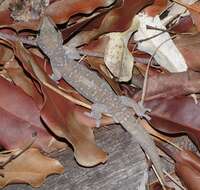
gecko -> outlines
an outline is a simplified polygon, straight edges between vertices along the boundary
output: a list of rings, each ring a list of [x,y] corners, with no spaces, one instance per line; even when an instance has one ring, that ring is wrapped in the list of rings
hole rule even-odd
[[[93,103],[91,111],[90,116],[95,118],[97,122],[97,126],[99,126],[102,113],[111,115],[114,122],[120,124],[133,136],[144,151],[148,155],[152,162],[155,168],[158,175],[160,176],[162,185],[166,184],[165,182],[163,173],[159,156],[158,155],[155,144],[148,133],[138,122],[136,118],[141,117],[148,119],[150,119],[146,112],[150,111],[139,104],[130,98],[125,96],[120,96],[116,95],[108,83],[97,75],[97,73],[88,69],[86,66],[80,64],[73,59],[68,57],[63,46],[63,41],[61,33],[57,30],[55,25],[51,19],[47,17],[44,17],[40,28],[40,32],[37,38],[37,43],[39,47],[43,52],[49,58],[50,62],[53,72],[51,78],[55,80],[59,80],[62,78],[82,95],[87,99]]]

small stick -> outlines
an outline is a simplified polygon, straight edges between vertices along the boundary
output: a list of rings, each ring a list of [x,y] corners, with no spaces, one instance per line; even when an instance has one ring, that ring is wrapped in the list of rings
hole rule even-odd
[[[175,179],[170,175],[167,171],[163,170],[164,174],[167,175],[168,178],[172,181],[178,186],[182,189],[185,190],[187,189],[185,188]]]
[[[76,104],[77,105],[84,107],[91,110],[91,105],[88,104],[76,99],[73,97],[67,94],[59,89],[48,83],[44,81],[42,83],[49,88],[65,98],[66,99]],[[111,115],[109,114],[102,114],[109,117],[111,117]]]
[[[153,163],[151,166],[153,170],[156,175],[156,177],[157,177],[159,182],[160,182],[161,185],[163,190],[166,190],[165,185],[162,181],[162,180],[157,172],[157,171],[154,166]],[[146,155],[149,161],[151,159],[149,157],[146,153]]]
[[[42,83],[47,87],[54,91],[65,98],[66,99],[76,104],[86,108],[91,109],[91,105],[88,104],[76,99],[73,97],[67,94],[59,89],[48,83],[44,81]]]
[[[161,153],[158,155],[168,162],[173,165],[174,163],[173,159],[172,162],[169,157],[168,157],[163,153]]]
[[[142,92],[141,102],[142,106],[144,104],[144,100],[146,93],[147,87],[148,75],[152,60],[153,60],[153,58],[161,46],[168,41],[176,37],[176,35],[174,36],[173,37],[168,39],[163,42],[156,48],[148,62],[147,67],[145,74],[145,78],[144,80]]]
[[[135,41],[135,43],[139,43],[150,40],[157,37],[166,32],[168,31],[161,31],[161,32],[151,36],[147,38],[142,39]]]
[[[30,144],[29,144],[18,153],[15,155],[11,155],[8,159],[8,160],[1,164],[0,165],[0,169],[2,169],[9,163],[13,160],[20,156],[21,155],[26,151],[32,146],[36,139],[37,138],[35,138],[37,134],[35,133],[32,134],[32,135],[34,138]]]
[[[183,149],[178,146],[174,143],[173,143],[170,141],[160,136],[157,136],[153,134],[150,134],[156,138],[161,140],[169,144],[179,150],[179,151],[183,151]]]

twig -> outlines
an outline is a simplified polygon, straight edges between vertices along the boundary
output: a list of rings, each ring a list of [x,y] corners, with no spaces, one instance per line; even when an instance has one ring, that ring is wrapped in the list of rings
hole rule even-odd
[[[178,186],[182,189],[185,190],[187,189],[185,188],[175,179],[170,175],[167,171],[163,170],[164,174],[167,175],[168,178],[172,181]]]
[[[91,109],[91,105],[88,104],[76,99],[76,98],[73,97],[67,94],[61,90],[48,83],[43,81],[43,83],[44,85],[52,90],[58,94],[62,96],[66,99],[76,104],[86,108]]]
[[[170,141],[160,136],[156,136],[155,134],[150,134],[156,138],[161,140],[169,144],[174,147],[180,151],[183,151],[183,149],[178,146],[174,143],[173,143]]]
[[[157,171],[154,166],[153,163],[151,166],[155,174],[158,179],[158,180],[161,185],[163,190],[166,190],[165,185],[162,181],[162,180],[157,172]],[[149,156],[146,154],[147,158],[150,160]]]
[[[16,155],[12,155],[7,159],[9,160],[7,160],[2,164],[0,164],[0,169],[2,169],[9,163],[13,160],[20,156],[21,155],[26,151],[32,146],[36,139],[36,135],[34,132],[33,135],[34,138],[31,143],[30,143],[18,153]]]
[[[195,35],[199,33],[197,32],[192,32],[194,33],[190,32],[178,32],[170,31],[173,27],[173,26],[168,29],[165,29],[154,27],[147,25],[147,27],[148,29],[161,31],[171,33],[169,34],[180,35]]]
[[[2,154],[7,154],[13,152],[19,151],[19,148],[15,148],[17,149],[4,150],[0,152],[0,156]]]
[[[165,155],[167,154],[161,153],[158,155],[168,162],[173,165],[174,164],[174,160],[171,159],[170,161],[170,158]]]
[[[187,8],[189,7],[180,1],[178,0],[170,0],[173,1],[175,3],[176,3],[186,8]]]
[[[161,46],[168,41],[176,37],[176,35],[174,36],[173,37],[166,40],[159,45],[155,50],[150,58],[148,62],[147,67],[145,74],[145,78],[144,80],[142,92],[141,102],[142,106],[144,104],[144,100],[146,93],[147,87],[148,75],[152,60],[153,60],[153,58]]]
[[[147,38],[142,39],[135,41],[135,43],[139,43],[150,40],[157,37],[166,32],[168,31],[161,31],[161,32],[151,36]]]

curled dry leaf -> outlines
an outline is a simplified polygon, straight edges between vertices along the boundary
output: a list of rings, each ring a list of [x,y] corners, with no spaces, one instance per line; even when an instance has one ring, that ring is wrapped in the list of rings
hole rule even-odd
[[[92,129],[88,126],[86,126],[80,123],[75,116],[75,105],[69,101],[68,101],[62,96],[53,91],[43,84],[44,81],[52,85],[56,88],[54,81],[52,81],[46,73],[42,70],[41,66],[37,63],[35,58],[22,46],[18,43],[15,44],[13,44],[14,52],[15,54],[22,63],[27,72],[29,72],[32,77],[39,83],[38,91],[42,91],[44,99],[42,103],[37,105],[40,110],[41,118],[45,122],[52,132],[59,136],[67,139],[72,145],[74,149],[74,154],[76,159],[81,165],[88,166],[92,166],[100,163],[104,163],[107,159],[107,154],[103,150],[96,146]]]
[[[200,22],[200,4],[197,0],[185,1],[175,0],[175,2],[179,5],[177,6],[181,6],[182,9],[186,9],[189,10],[189,11],[191,14],[193,21],[196,26],[198,31],[200,31],[200,24],[199,26]]]
[[[134,60],[132,55],[128,49],[128,47],[127,47],[129,39],[133,32],[137,30],[139,22],[138,21],[137,17],[134,17],[131,25],[129,29],[125,31],[120,33],[121,32],[110,33],[106,35],[109,36],[109,40],[105,50],[104,58],[105,64],[114,76],[120,81],[126,81],[126,82],[130,80],[132,76],[133,62]]]
[[[0,102],[0,118],[1,122],[0,129],[0,144],[6,149],[10,149],[22,147],[24,145],[26,145],[33,133],[37,132],[37,139],[34,143],[33,146],[38,148],[45,152],[49,152],[57,150],[67,146],[63,143],[58,141],[48,132],[43,124],[40,119],[40,112],[32,98],[26,94],[18,87],[1,77],[0,78],[0,86],[1,84],[0,93],[1,97]]]
[[[95,0],[83,1],[79,0],[75,1],[71,0],[72,1],[59,0],[61,1],[55,1],[48,6],[44,11],[44,15],[52,18],[56,24],[61,24],[66,23],[69,19],[71,17],[77,14],[82,13],[89,14],[93,12],[96,9],[100,7],[106,7],[114,3],[114,0]],[[9,9],[0,12],[0,18],[3,16],[8,19],[4,19],[0,20],[0,25],[8,25],[14,29],[18,31],[25,29],[37,30],[39,29],[40,19],[34,20],[30,22],[13,22],[10,15],[11,13]]]
[[[86,1],[78,0],[75,1],[71,0],[65,1],[67,0],[61,0],[53,3],[45,10],[45,15],[47,16],[51,16],[51,17],[56,24],[62,24],[68,20],[71,16],[82,13],[87,14],[92,13],[96,8],[101,7],[105,7],[110,6],[113,2],[114,4],[115,0],[90,0]]]
[[[199,0],[173,0],[173,2],[177,2],[171,5],[173,6],[170,6],[168,10],[168,14],[165,20],[165,22],[166,24],[171,22],[172,21],[176,18],[180,19],[180,18],[185,16],[189,14],[188,10],[187,12],[187,7],[185,6],[189,5],[187,6],[191,5],[197,1]],[[176,19],[175,22],[177,21]]]
[[[64,172],[64,169],[62,165],[57,160],[50,158],[47,157],[41,154],[38,149],[32,148],[26,151],[16,158],[11,161],[2,169],[0,169],[0,173],[4,176],[0,176],[0,187],[2,188],[9,184],[20,183],[25,183],[29,184],[33,187],[37,187],[41,186],[47,176],[54,174],[60,174]],[[17,151],[9,153],[10,154],[0,154],[0,162],[5,162],[10,156],[20,154],[18,153],[22,150],[17,150]]]
[[[150,0],[137,0],[139,1],[131,0],[125,0],[123,1],[119,1],[120,5],[119,5],[115,7],[109,12],[101,17],[98,17],[91,22],[83,28],[83,31],[82,31],[69,41],[67,44],[70,47],[77,47],[83,44],[87,43],[103,34],[111,32],[122,32],[128,29],[130,26],[135,15],[144,7],[152,3],[154,1]],[[96,23],[98,23],[97,27]]]
[[[166,8],[168,4],[168,0],[154,0],[154,3],[146,8],[144,10],[145,14],[149,15],[147,16],[153,16],[151,17],[158,15]]]
[[[139,42],[138,47],[139,50],[149,53],[151,55],[153,55],[158,64],[165,68],[166,69],[171,72],[182,72],[187,70],[187,66],[183,57],[173,42],[170,36],[166,31],[165,33],[161,34],[158,36],[148,40],[141,42]],[[157,35],[162,32],[157,30],[149,29],[147,29],[147,25],[150,26],[161,29],[166,30],[165,26],[161,23],[161,21],[158,16],[154,17],[150,17],[145,15],[139,15],[138,17],[140,21],[140,25],[138,30],[139,31],[135,33],[134,38],[137,41],[141,40]]]
[[[165,133],[170,134],[181,134],[186,133],[200,149],[200,130],[199,126],[200,120],[199,116],[200,112],[200,106],[194,102],[193,98],[189,97],[181,96],[183,97],[177,97],[170,99],[163,99],[163,98],[151,100],[152,101],[146,101],[145,103],[145,107],[149,107],[152,111],[150,114],[151,118],[150,122],[154,128]]]
[[[197,35],[191,35],[183,36],[179,35],[174,41],[176,45],[184,57],[189,68],[196,71],[200,71],[199,55],[200,53],[200,34],[195,34]]]
[[[152,76],[151,75],[148,79],[148,85],[146,90],[145,99],[146,101],[160,98],[164,98],[168,99],[174,97],[176,97],[182,95],[187,95],[200,92],[200,85],[199,87],[200,81],[200,74],[197,72],[192,71],[188,70],[187,72],[175,73],[159,74]],[[134,98],[139,99],[139,96],[140,98],[142,92],[141,91],[134,95]]]
[[[188,150],[174,151],[173,151],[170,149],[157,142],[158,147],[171,157],[175,162],[175,171],[178,176],[183,184],[187,187],[188,190],[195,190],[199,189],[200,183],[200,157],[198,156],[194,153]]]

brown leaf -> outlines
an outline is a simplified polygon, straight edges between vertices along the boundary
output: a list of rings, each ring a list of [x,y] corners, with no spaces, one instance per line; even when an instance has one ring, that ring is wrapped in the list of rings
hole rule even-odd
[[[113,0],[94,0],[84,1],[84,2],[80,0],[75,1],[71,0],[69,1],[63,0],[59,0],[61,1],[55,1],[52,3],[45,9],[44,14],[46,16],[48,16],[52,18],[56,24],[62,24],[68,21],[70,17],[80,13],[87,14],[89,14],[99,7],[106,7],[110,5],[115,1]],[[2,19],[4,15],[4,19],[0,20],[0,24],[2,25],[6,25],[18,31],[25,29],[37,30],[39,29],[40,19],[34,20],[32,20],[28,22],[13,22],[13,21],[10,16],[11,12],[8,9],[1,12],[0,11],[0,16]]]
[[[195,34],[197,35],[180,36],[177,37],[174,41],[176,45],[184,57],[189,68],[196,71],[200,71],[199,55],[200,53],[200,34]]]
[[[149,6],[143,10],[145,11],[144,12],[148,15],[153,17],[160,14],[167,6],[168,4],[168,0],[154,0],[154,1],[153,5]]]
[[[4,47],[6,46],[1,45],[0,48],[0,64],[3,65],[9,61],[14,57],[14,55],[11,49]]]
[[[159,148],[171,157],[175,162],[175,171],[178,176],[183,184],[187,187],[188,190],[195,190],[199,189],[200,181],[200,157],[188,150],[174,151],[164,146],[158,142],[156,142]]]
[[[60,174],[64,172],[64,169],[62,165],[57,160],[50,158],[47,157],[41,154],[37,149],[31,148],[13,160],[9,163],[2,169],[0,169],[0,173],[4,175],[2,176],[4,177],[0,176],[0,187],[2,188],[9,184],[20,183],[25,183],[29,184],[33,187],[37,187],[41,186],[47,176],[53,174]],[[16,155],[22,150],[18,150],[18,151],[7,154],[6,155],[0,154],[0,162],[3,162],[7,160],[11,155]]]
[[[198,31],[200,31],[200,3],[199,2],[195,2],[195,3],[189,6],[188,9],[190,11],[192,18],[193,21]]]
[[[100,7],[106,7],[110,5],[115,1],[113,0],[91,0],[85,1],[79,0],[73,1],[75,0],[67,0],[69,1],[64,0],[60,0],[53,3],[45,10],[45,15],[47,16],[51,16],[55,23],[57,24],[61,24],[66,22],[70,17],[74,15],[83,13],[85,14],[89,14],[97,8]]]
[[[141,0],[136,1],[132,0],[127,0],[121,1],[122,0],[118,1],[118,6],[115,7],[105,15],[102,15],[102,17],[97,17],[94,19],[87,25],[83,28],[81,32],[68,42],[67,45],[74,47],[77,47],[99,37],[100,35],[111,32],[122,32],[128,29],[130,26],[135,15],[136,14],[144,7],[152,3],[154,1],[150,0],[145,0],[147,1]]]
[[[194,100],[190,97],[186,97],[182,96],[183,97],[178,97],[171,99],[162,99],[162,98],[149,101],[145,101],[145,106],[151,109],[152,111],[150,114],[151,118],[150,122],[154,128],[165,133],[172,134],[180,134],[185,133],[193,140],[196,145],[200,148],[200,126],[199,128],[200,118],[199,116],[200,112],[200,108],[199,104],[195,104]]]
[[[178,33],[182,33],[187,32],[189,33],[190,31],[191,33],[196,31],[192,31],[194,30],[194,25],[192,19],[192,18],[189,14],[188,16],[180,17],[179,21],[173,26],[172,27],[172,31],[174,31]]]
[[[31,97],[26,94],[19,88],[13,84],[6,80],[0,77],[0,86],[1,84],[0,93],[1,97],[0,102],[0,119],[1,123],[0,128],[0,144],[6,149],[10,149],[17,148],[21,147],[29,142],[31,135],[36,132],[38,139],[34,142],[33,146],[39,148],[45,152],[49,152],[54,151],[58,149],[66,147],[64,143],[59,142],[48,132],[43,124],[40,119],[40,113],[36,105]]]
[[[145,100],[147,101],[160,98],[167,98],[167,99],[178,96],[182,95],[186,95],[194,93],[199,93],[200,91],[200,86],[199,88],[200,82],[200,74],[197,72],[192,71],[188,71],[186,72],[178,73],[158,74],[154,76],[150,76],[148,79],[148,85],[146,91]],[[135,100],[136,99],[140,99],[138,98],[141,97],[141,91],[134,95]]]
[[[74,114],[75,110],[75,105],[69,101],[68,101],[62,96],[53,91],[44,85],[43,84],[44,81],[56,87],[55,84],[42,69],[39,64],[38,65],[35,58],[23,47],[18,43],[13,44],[15,54],[22,63],[27,72],[29,72],[34,79],[36,80],[39,85],[38,87],[43,94],[44,100],[42,104],[38,104],[38,107],[40,110],[42,120],[45,122],[52,132],[59,136],[67,139],[72,145],[74,149],[74,154],[76,159],[81,165],[88,166],[92,166],[98,164],[107,160],[107,154],[103,150],[96,146],[94,139],[93,131],[92,131],[91,127],[82,124],[76,119]]]
[[[196,169],[192,167],[188,164],[178,163],[176,163],[176,167],[175,169],[177,174],[181,180],[183,184],[187,187],[188,190],[195,190],[199,189],[200,183],[200,172],[196,170]]]

